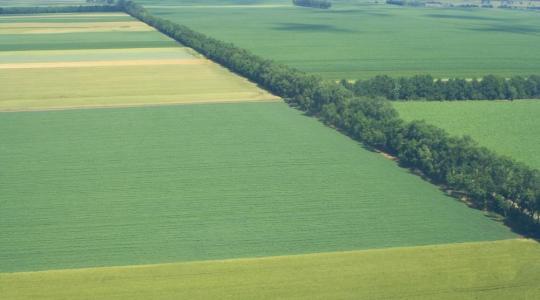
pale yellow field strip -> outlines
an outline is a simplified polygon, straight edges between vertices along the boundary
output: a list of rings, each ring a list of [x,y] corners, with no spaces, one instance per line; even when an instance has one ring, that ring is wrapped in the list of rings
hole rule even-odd
[[[257,4],[253,5],[145,5],[145,8],[159,8],[163,9],[168,8],[172,8],[176,9],[181,8],[276,8],[287,7],[291,7],[294,5],[284,4]]]
[[[51,62],[29,63],[22,63],[0,64],[0,69],[24,69],[47,68],[69,68],[88,67],[121,66],[140,66],[149,65],[153,66],[160,65],[194,65],[209,64],[210,62],[205,59],[148,59],[146,60],[122,60],[100,61],[89,61],[67,62]]]
[[[128,15],[124,13],[55,13],[53,14],[45,14],[23,15],[12,15],[0,16],[0,19],[14,19],[29,18],[27,19],[36,18],[62,18],[67,17],[71,18],[82,17],[88,18],[89,17],[120,17]]]
[[[86,104],[78,106],[67,106],[45,107],[41,108],[37,107],[17,109],[3,109],[0,105],[0,113],[32,112],[49,111],[79,110],[84,109],[106,109],[125,108],[148,107],[170,106],[183,105],[187,105],[222,104],[248,103],[269,102],[281,102],[282,99],[273,95],[262,93],[239,93],[233,94],[231,93],[224,96],[234,97],[236,99],[220,99],[218,98],[210,100],[197,100],[196,98],[202,95],[197,95],[188,99],[184,99],[185,97],[170,99],[170,101],[161,102],[155,101],[151,103],[138,102],[115,104]],[[215,97],[223,96],[223,92],[222,94]]]
[[[37,34],[60,33],[87,32],[97,32],[120,31],[137,32],[154,31],[154,29],[143,22],[133,21],[128,21],[124,22],[101,22],[67,23],[36,23],[32,22],[22,23],[0,23],[0,34]]]

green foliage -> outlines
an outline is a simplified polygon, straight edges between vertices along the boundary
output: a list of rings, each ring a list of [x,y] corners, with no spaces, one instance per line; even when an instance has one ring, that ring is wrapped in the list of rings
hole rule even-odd
[[[404,123],[390,105],[384,100],[363,100],[353,98],[350,92],[338,84],[327,83],[316,77],[307,75],[302,72],[254,55],[229,43],[222,42],[194,31],[187,27],[153,16],[141,6],[131,1],[120,2],[129,14],[157,28],[166,34],[236,72],[254,81],[285,99],[291,104],[314,115],[327,116],[324,120],[371,147],[377,148],[398,156],[403,165],[419,171],[439,183],[468,194],[476,204],[481,203],[483,208],[503,213],[515,226],[532,234],[540,234],[540,220],[536,217],[540,206],[540,171],[534,170],[506,158],[498,156],[466,139],[448,137],[447,133],[433,126],[416,122]],[[432,79],[424,77],[417,77],[421,89],[414,90],[417,95],[424,96],[430,92],[424,87]],[[486,93],[497,92],[489,84]],[[506,201],[512,204],[502,206]]]
[[[293,4],[299,6],[309,7],[325,9],[329,9],[332,5],[332,3],[330,1],[326,0],[293,0]]]
[[[405,248],[397,248],[335,253],[323,253],[295,256],[168,264],[53,271],[30,273],[0,274],[0,290],[5,298],[12,300],[35,299],[37,294],[41,300],[69,299],[73,300],[94,299],[107,299],[111,300],[130,299],[136,300],[203,299],[391,299],[441,300],[472,299],[506,300],[511,299],[536,299],[540,291],[540,246],[533,240],[508,240],[504,241]]]
[[[293,254],[504,239],[516,237],[508,228],[446,196],[434,186],[409,173],[381,155],[365,150],[357,143],[282,103],[258,103],[166,106],[147,108],[84,110],[0,114],[0,137],[3,142],[0,148],[0,193],[3,199],[0,214],[0,240],[10,243],[0,243],[0,272],[40,270],[94,266],[109,266]]]
[[[365,80],[358,80],[354,83],[344,80],[340,81],[341,85],[355,93],[356,96],[375,97],[384,97],[391,100],[489,100],[504,99],[508,100],[519,99],[527,99],[540,98],[540,76],[534,75],[526,77],[516,76],[506,79],[498,76],[490,75],[485,76],[481,79],[469,80],[462,79],[436,80],[431,75],[417,75],[410,78],[403,77],[397,78],[393,78],[383,75]]]

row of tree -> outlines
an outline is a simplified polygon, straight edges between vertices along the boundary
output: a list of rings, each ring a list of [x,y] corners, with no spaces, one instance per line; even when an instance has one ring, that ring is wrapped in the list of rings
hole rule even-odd
[[[330,1],[326,0],[293,0],[293,4],[298,6],[311,7],[325,9],[329,9],[332,5],[332,3]]]
[[[52,13],[71,13],[94,12],[110,12],[121,11],[120,7],[116,5],[81,5],[79,6],[51,6],[29,7],[0,7],[0,14],[29,14]]]
[[[213,60],[282,97],[291,105],[318,117],[330,125],[371,147],[398,157],[401,164],[423,174],[436,183],[464,194],[476,205],[482,208],[498,212],[506,216],[511,225],[518,226],[530,233],[540,233],[540,223],[538,219],[540,207],[540,172],[505,157],[499,156],[484,148],[480,147],[469,138],[450,137],[445,131],[422,122],[405,123],[387,99],[381,98],[363,98],[355,97],[352,92],[340,85],[257,56],[232,44],[223,42],[194,31],[187,27],[153,16],[141,6],[131,1],[121,1],[127,13],[156,28],[179,42],[196,50]]]
[[[377,97],[383,97],[392,100],[484,100],[506,99],[508,100],[519,99],[535,99],[540,98],[540,76],[534,75],[526,77],[518,76],[514,76],[508,79],[492,75],[485,76],[481,79],[467,80],[463,79],[435,80],[431,75],[417,75],[409,78],[405,77],[393,78],[385,75],[381,75],[370,79],[351,82],[344,80],[340,81],[341,85],[353,92],[356,96]]]

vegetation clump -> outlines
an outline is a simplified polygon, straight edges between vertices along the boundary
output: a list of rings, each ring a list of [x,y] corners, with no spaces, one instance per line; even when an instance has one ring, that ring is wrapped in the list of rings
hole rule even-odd
[[[534,75],[526,77],[520,76],[514,76],[508,79],[499,76],[491,75],[484,76],[482,79],[474,79],[470,80],[462,79],[450,79],[446,80],[436,79],[429,75],[417,75],[409,78],[405,77],[393,78],[385,75],[381,75],[370,79],[364,80],[358,80],[353,83],[346,80],[340,81],[341,85],[350,90],[357,96],[376,97],[384,97],[390,100],[494,100],[507,99],[505,100],[521,99],[535,99],[540,98],[540,76]]]
[[[311,7],[315,8],[328,9],[332,6],[331,2],[327,0],[293,0],[293,4],[297,6]]]

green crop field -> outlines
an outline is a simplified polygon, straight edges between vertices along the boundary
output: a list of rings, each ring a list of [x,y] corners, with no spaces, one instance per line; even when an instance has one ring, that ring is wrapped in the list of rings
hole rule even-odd
[[[182,6],[152,7],[152,4],[163,5],[161,1],[146,0],[145,2],[153,14],[186,25],[216,38],[233,43],[260,55],[330,79],[353,79],[370,77],[381,74],[410,76],[420,73],[429,73],[437,77],[479,77],[491,73],[505,76],[533,74],[540,72],[540,19],[537,12],[481,9],[443,9],[398,7],[386,5],[358,5],[338,2],[329,10],[308,9],[297,7],[267,7],[255,9],[248,7]],[[188,4],[182,1],[166,1],[167,4],[181,3]],[[228,1],[210,1],[227,5]]]
[[[44,112],[0,113],[0,166],[0,193],[3,197],[0,218],[0,272],[7,272],[100,266],[110,266],[262,256],[503,239],[515,237],[508,228],[442,193],[436,187],[409,173],[381,155],[367,151],[355,142],[282,103],[256,103],[168,106],[149,108],[83,110]]]
[[[86,49],[134,48],[139,48],[174,47],[179,45],[166,37],[155,32],[86,32],[84,33],[72,33],[30,34],[12,34],[0,35],[0,51],[42,50],[63,50]]]
[[[375,250],[277,257],[257,259],[246,259],[127,267],[53,271],[30,273],[0,274],[0,293],[12,300],[34,299],[38,294],[40,299],[268,299],[488,299],[536,299],[540,292],[540,247],[535,241],[521,240]]]
[[[468,135],[481,144],[501,154],[506,155],[536,168],[540,169],[540,115],[540,101],[532,100],[521,100],[512,102],[496,101],[467,101],[445,102],[395,102],[394,105],[405,120],[423,120],[442,128],[454,135]]]

